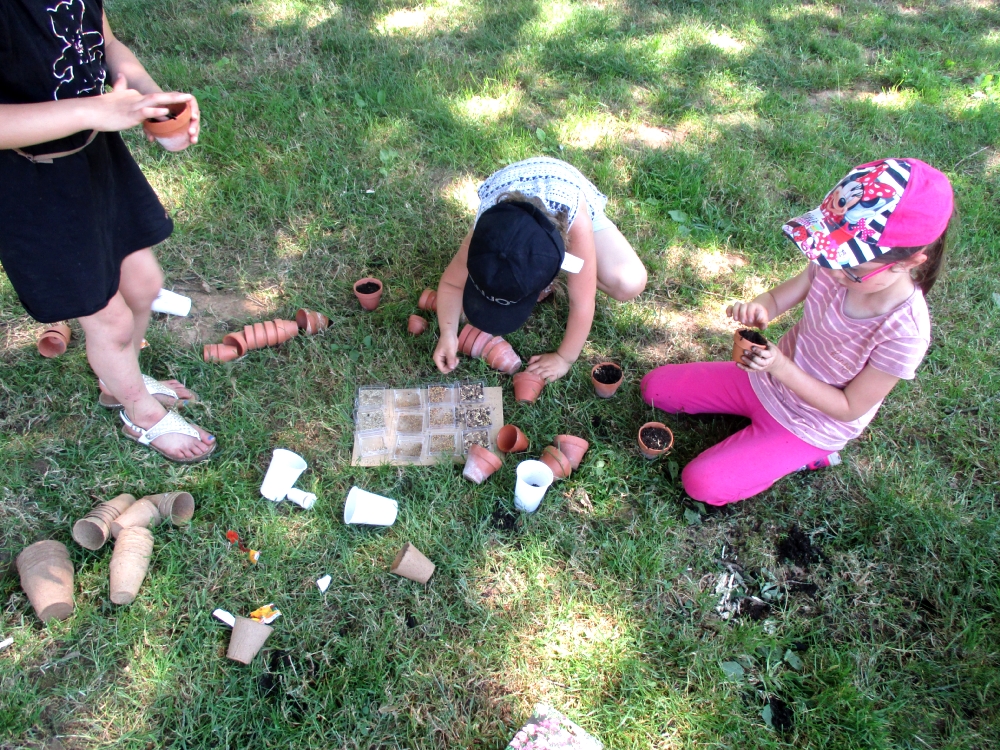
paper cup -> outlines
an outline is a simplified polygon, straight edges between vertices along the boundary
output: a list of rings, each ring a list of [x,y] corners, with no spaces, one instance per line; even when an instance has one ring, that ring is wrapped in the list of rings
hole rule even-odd
[[[281,448],[273,450],[272,459],[260,489],[262,496],[274,502],[278,502],[285,498],[288,492],[308,465],[302,457],[293,452]]]
[[[253,619],[241,617],[236,617],[227,653],[227,658],[245,664],[249,664],[259,651],[273,631],[271,627]]]
[[[539,505],[546,491],[554,479],[551,469],[542,462],[535,460],[528,460],[520,463],[516,468],[515,507],[520,510],[527,512],[534,512]]]
[[[307,510],[312,508],[318,498],[315,494],[306,492],[292,486],[287,492],[285,499]]]
[[[345,524],[357,524],[383,526],[391,526],[396,519],[398,511],[398,504],[395,500],[365,491],[355,486],[349,491],[345,505],[344,518]]]
[[[165,289],[161,289],[159,294],[154,300],[151,306],[152,311],[167,314],[179,316],[185,316],[189,315],[192,305],[192,300],[188,297],[173,292]]]

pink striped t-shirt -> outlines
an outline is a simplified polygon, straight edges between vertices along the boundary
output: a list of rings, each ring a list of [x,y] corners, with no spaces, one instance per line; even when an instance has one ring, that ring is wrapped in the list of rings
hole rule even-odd
[[[903,379],[913,378],[930,342],[930,318],[923,295],[919,288],[905,301],[885,315],[861,320],[847,317],[842,310],[847,290],[812,263],[809,267],[811,286],[804,303],[803,316],[778,342],[778,348],[804,371],[823,382],[843,389],[869,364],[879,370]],[[859,418],[850,422],[839,421],[809,405],[768,373],[750,372],[750,381],[757,396],[772,417],[797,437],[819,448],[837,451],[859,435],[877,413],[881,402]]]

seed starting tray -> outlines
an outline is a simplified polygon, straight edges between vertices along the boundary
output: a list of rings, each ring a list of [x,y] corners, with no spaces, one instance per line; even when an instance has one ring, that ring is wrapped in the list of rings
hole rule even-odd
[[[440,461],[464,462],[470,445],[476,443],[496,453],[496,436],[503,424],[502,388],[485,386],[482,381],[434,383],[417,387],[395,388],[381,385],[363,386],[357,391],[354,416],[354,445],[351,464],[355,466],[398,465],[431,465]]]

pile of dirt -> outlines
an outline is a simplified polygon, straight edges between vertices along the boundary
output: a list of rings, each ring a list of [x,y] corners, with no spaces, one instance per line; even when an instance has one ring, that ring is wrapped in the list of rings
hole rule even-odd
[[[808,569],[809,565],[820,562],[823,558],[822,551],[814,546],[809,538],[797,525],[793,525],[782,539],[778,543],[776,551],[779,560],[788,560],[802,569]]]

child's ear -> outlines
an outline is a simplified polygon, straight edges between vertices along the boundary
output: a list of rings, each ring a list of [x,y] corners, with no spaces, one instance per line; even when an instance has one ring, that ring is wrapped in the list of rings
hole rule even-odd
[[[912,269],[917,267],[927,261],[928,257],[925,251],[921,250],[902,261],[900,261],[900,265],[908,269]]]

